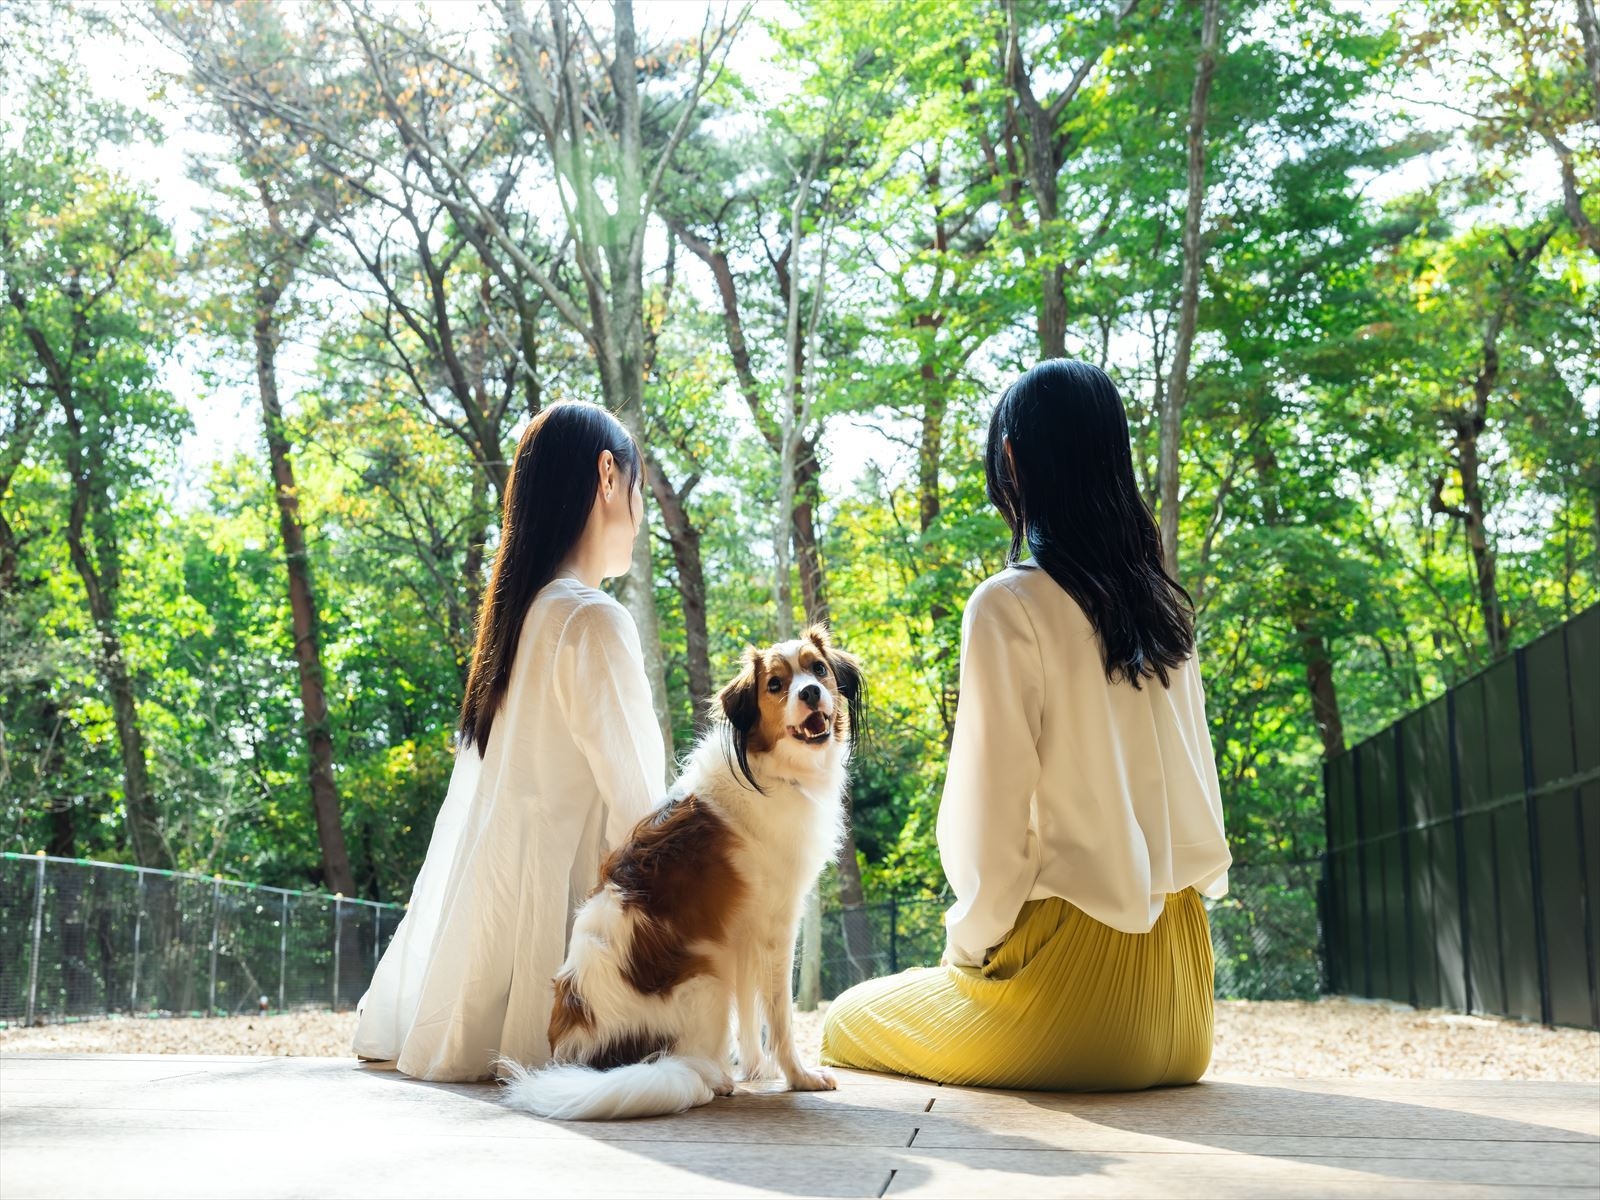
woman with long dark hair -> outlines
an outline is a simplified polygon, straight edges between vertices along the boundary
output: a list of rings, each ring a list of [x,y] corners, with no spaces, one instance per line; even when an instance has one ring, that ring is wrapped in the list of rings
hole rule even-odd
[[[1052,359],[1023,374],[1003,393],[990,422],[985,464],[989,497],[1012,531],[1008,567],[976,588],[964,610],[958,710],[937,830],[942,864],[954,893],[943,965],[861,984],[832,1003],[825,1024],[823,1062],[923,1077],[950,1084],[1043,1089],[1129,1089],[1195,1082],[1210,1063],[1214,964],[1202,895],[1224,895],[1230,862],[1195,650],[1191,600],[1163,568],[1158,531],[1136,487],[1126,416],[1112,380],[1092,364]]]
[[[623,607],[599,589],[602,579],[626,574],[643,516],[639,449],[617,420],[595,404],[561,403],[542,410],[520,439],[505,495],[498,549],[478,617],[476,642],[462,707],[455,767],[411,901],[363,999],[354,1049],[363,1059],[394,1060],[400,1072],[434,1081],[488,1078],[500,1057],[537,1067],[550,1057],[546,1039],[554,977],[564,957],[573,912],[594,887],[604,849],[619,843],[665,791],[665,757],[634,623]]]

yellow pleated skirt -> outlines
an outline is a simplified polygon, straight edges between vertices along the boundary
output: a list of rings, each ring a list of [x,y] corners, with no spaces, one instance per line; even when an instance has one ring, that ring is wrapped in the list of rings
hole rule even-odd
[[[1212,1052],[1214,967],[1208,923],[1202,900],[1192,888],[1169,896],[1162,914],[1148,934],[1115,931],[1058,897],[1025,903],[1012,933],[982,969],[947,966],[917,969],[859,984],[834,1000],[826,1013],[822,1059],[827,1065],[901,1074],[953,1085],[1046,1090],[1115,1091],[1195,1083],[1206,1070]]]

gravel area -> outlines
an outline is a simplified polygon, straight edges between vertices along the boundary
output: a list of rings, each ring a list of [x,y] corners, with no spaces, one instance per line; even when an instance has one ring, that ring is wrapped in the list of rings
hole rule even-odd
[[[1312,1002],[1219,1002],[1212,1075],[1229,1077],[1374,1078],[1600,1081],[1600,1033],[1543,1027],[1517,1022],[1335,998]],[[123,1053],[339,1056],[347,1054],[355,1022],[354,1013],[299,1012],[266,1017],[139,1019],[117,1018],[23,1029],[0,1029],[0,1052]],[[805,1054],[814,1055],[820,1042],[821,1014],[797,1014],[797,1037]]]

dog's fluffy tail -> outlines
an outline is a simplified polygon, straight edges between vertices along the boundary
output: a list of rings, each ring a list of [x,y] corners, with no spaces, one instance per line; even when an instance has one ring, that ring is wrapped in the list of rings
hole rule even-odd
[[[565,1120],[609,1120],[673,1114],[710,1102],[715,1094],[707,1079],[721,1073],[711,1062],[674,1056],[663,1056],[647,1061],[602,1071],[582,1065],[556,1064],[534,1071],[513,1063],[503,1064],[507,1075],[505,1104],[543,1117]]]

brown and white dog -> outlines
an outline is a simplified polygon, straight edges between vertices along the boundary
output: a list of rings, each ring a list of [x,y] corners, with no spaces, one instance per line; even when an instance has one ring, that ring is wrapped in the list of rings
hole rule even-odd
[[[566,960],[557,978],[549,1032],[553,1063],[533,1072],[508,1063],[507,1104],[544,1116],[565,1119],[612,1119],[678,1112],[731,1092],[731,1016],[738,1009],[740,1065],[745,1079],[764,1077],[775,1063],[794,1090],[825,1090],[837,1086],[830,1072],[800,1062],[792,1038],[791,980],[796,936],[804,897],[841,842],[847,762],[862,721],[864,688],[858,660],[831,645],[826,629],[816,625],[797,640],[746,651],[742,673],[717,696],[721,718],[695,748],[661,806],[641,821],[602,867],[600,886],[576,913]]]

